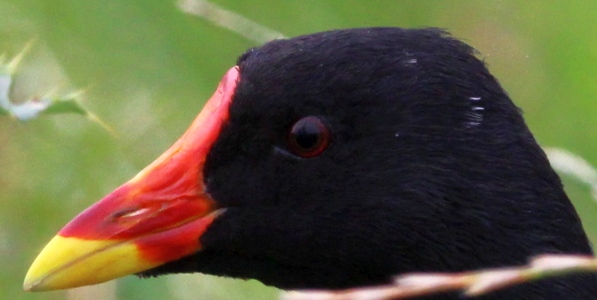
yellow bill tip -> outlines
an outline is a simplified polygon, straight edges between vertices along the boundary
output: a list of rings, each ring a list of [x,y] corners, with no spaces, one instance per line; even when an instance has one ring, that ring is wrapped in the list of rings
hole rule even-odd
[[[50,241],[34,261],[25,277],[23,287],[24,291],[42,291],[72,288],[87,285],[96,284],[127,275],[137,273],[155,267],[156,263],[149,262],[141,258],[135,244],[130,242],[85,240],[69,237],[64,237],[57,235]]]

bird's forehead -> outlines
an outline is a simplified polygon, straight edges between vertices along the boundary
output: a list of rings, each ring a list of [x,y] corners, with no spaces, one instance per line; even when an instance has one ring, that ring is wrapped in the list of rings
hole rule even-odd
[[[408,114],[410,110],[413,116],[425,123],[446,119],[449,111],[454,111],[457,122],[450,122],[450,126],[468,126],[479,123],[480,111],[486,109],[487,103],[471,105],[471,99],[486,99],[487,90],[498,90],[483,64],[474,55],[474,49],[437,30],[414,30],[406,31],[383,28],[326,32],[283,40],[276,40],[248,51],[239,58],[240,78],[231,108],[231,118],[235,119],[239,115],[252,120],[291,120],[308,114],[331,115],[339,119],[344,115],[353,115],[360,119],[367,115],[379,118],[399,113]]]
[[[391,65],[391,61],[402,55],[400,51],[393,53],[365,42],[365,37],[357,34],[346,35],[336,32],[304,36],[286,40],[278,40],[270,42],[259,48],[250,49],[238,59],[241,76],[235,95],[234,106],[243,106],[246,113],[254,111],[264,112],[279,106],[278,110],[322,110],[329,106],[342,106],[347,100],[358,101],[364,98],[354,94],[369,92],[374,88],[372,82],[381,82],[378,75],[387,73],[384,69],[396,74],[401,72],[400,68]]]
[[[247,52],[239,59],[240,77],[235,93],[231,111],[233,117],[240,114],[255,118],[260,116],[265,118],[278,117],[286,117],[303,114],[316,114],[326,110],[329,106],[338,106],[339,103],[335,103],[333,95],[337,94],[343,90],[338,78],[345,75],[332,65],[337,63],[337,61],[326,59],[318,49],[305,47],[301,48],[300,44],[293,40],[285,40],[272,42],[258,49],[252,49]],[[353,81],[352,87],[359,85]]]

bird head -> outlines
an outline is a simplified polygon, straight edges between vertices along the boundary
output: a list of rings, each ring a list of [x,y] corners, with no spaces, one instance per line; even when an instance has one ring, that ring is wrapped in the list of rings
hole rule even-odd
[[[546,158],[529,131],[519,111],[471,47],[436,29],[367,28],[325,32],[272,42],[246,52],[226,74],[215,93],[184,135],[168,150],[135,177],[80,214],[57,233],[34,262],[25,279],[25,290],[59,289],[97,283],[129,274],[152,276],[168,273],[197,272],[258,280],[282,288],[337,288],[383,283],[398,273],[416,271],[453,271],[521,263],[530,255],[546,252],[590,253],[590,248],[576,214]]]

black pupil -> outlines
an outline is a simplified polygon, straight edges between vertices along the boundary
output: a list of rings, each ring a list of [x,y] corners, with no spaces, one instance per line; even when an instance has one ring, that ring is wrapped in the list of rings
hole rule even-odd
[[[298,124],[293,131],[293,134],[295,137],[296,144],[302,148],[307,150],[312,148],[318,145],[321,133],[321,129],[318,125],[313,122],[307,120],[304,122],[300,122],[303,124]]]

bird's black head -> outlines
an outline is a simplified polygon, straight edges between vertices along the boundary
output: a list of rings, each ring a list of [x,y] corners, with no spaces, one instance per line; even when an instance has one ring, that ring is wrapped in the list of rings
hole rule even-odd
[[[527,128],[519,111],[471,47],[436,29],[367,28],[333,31],[274,41],[247,52],[238,59],[239,75],[229,109],[229,115],[206,157],[200,180],[218,208],[224,208],[200,237],[201,251],[142,273],[146,275],[181,272],[197,272],[254,279],[282,288],[337,288],[385,283],[395,274],[416,271],[454,271],[521,264],[530,256],[543,253],[592,253],[579,220],[548,160]]]
[[[230,109],[230,118],[207,157],[204,173],[207,190],[226,211],[211,226],[201,239],[206,250],[161,268],[156,272],[195,271],[256,279],[284,288],[340,287],[384,282],[394,274],[413,271],[454,271],[523,263],[531,255],[549,252],[591,253],[580,223],[544,154],[527,128],[519,111],[476,55],[474,49],[436,29],[408,30],[393,28],[372,28],[327,32],[272,42],[243,54],[239,59],[240,77]],[[330,144],[318,155],[307,158],[295,153],[290,135],[295,122],[310,117],[318,118],[331,132]]]

